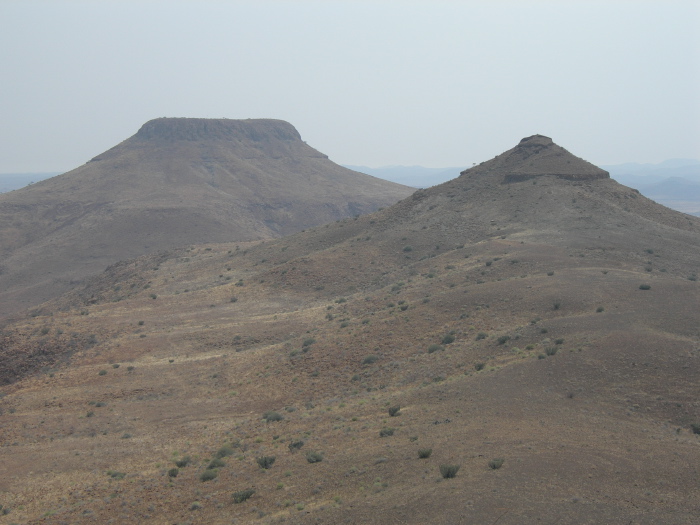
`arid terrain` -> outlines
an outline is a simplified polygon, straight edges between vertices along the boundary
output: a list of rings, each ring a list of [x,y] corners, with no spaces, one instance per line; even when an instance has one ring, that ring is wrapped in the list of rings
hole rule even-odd
[[[117,261],[193,243],[247,241],[273,238],[391,205],[415,190],[343,168],[303,142],[297,130],[287,122],[269,119],[230,120],[219,119],[160,118],[145,123],[135,135],[70,172],[0,196],[0,318],[58,295]]]
[[[442,185],[419,191],[390,207],[265,241],[194,244],[119,262],[66,293],[32,309],[30,314],[3,327],[0,337],[0,523],[184,523],[569,524],[695,524],[700,511],[700,219],[658,205],[538,134]]]

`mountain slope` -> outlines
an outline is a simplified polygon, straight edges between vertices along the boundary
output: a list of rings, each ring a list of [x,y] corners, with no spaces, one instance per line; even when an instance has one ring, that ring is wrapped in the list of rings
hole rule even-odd
[[[667,209],[612,180],[543,137],[536,136],[442,185],[418,192],[389,208],[254,245],[230,244],[188,247],[117,264],[68,294],[43,305],[38,315],[5,328],[0,379],[15,382],[2,387],[5,441],[14,445],[0,448],[0,481],[22,472],[0,487],[0,496],[16,521],[85,523],[112,519],[123,522],[262,523],[642,523],[691,524],[700,510],[700,446],[697,378],[700,371],[700,288],[697,281],[700,220]],[[455,478],[442,478],[441,465],[460,466]],[[207,468],[217,455],[223,464]],[[251,499],[237,503],[247,489]]]
[[[101,270],[115,261],[196,242],[245,241],[277,237],[348,216],[369,212],[394,203],[414,190],[340,167],[304,143],[292,125],[278,120],[256,120],[162,119],[147,122],[134,136],[70,172],[0,197],[0,316],[38,302],[67,289],[71,282]]]

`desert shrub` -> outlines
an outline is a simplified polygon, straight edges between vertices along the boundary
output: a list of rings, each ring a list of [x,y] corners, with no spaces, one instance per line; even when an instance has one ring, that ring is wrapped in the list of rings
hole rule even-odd
[[[453,343],[455,339],[454,335],[450,334],[446,334],[442,339],[441,343],[444,345],[447,345]]]
[[[447,479],[455,477],[461,465],[440,465],[439,470],[443,478]]]
[[[288,447],[290,451],[291,452],[295,452],[301,448],[302,448],[305,443],[303,440],[296,440],[289,443]]]
[[[86,417],[88,417],[89,418],[94,416],[94,411],[88,411],[86,415]]]
[[[177,477],[179,473],[179,469],[177,468],[172,468],[168,470],[168,477],[173,478]]]
[[[304,340],[302,344],[302,347],[308,347],[315,343],[317,341],[313,338],[308,338]]]
[[[274,464],[276,457],[274,456],[262,456],[257,458],[256,457],[256,461],[261,468],[264,469],[268,469]]]
[[[132,372],[135,368],[135,367],[130,365],[130,366],[127,367],[127,371],[130,372]]]
[[[700,423],[694,423],[690,425],[691,427],[692,432],[695,434],[700,434]]]
[[[215,457],[218,458],[222,458],[226,457],[231,456],[235,453],[234,452],[233,448],[229,445],[224,445],[216,452]]]
[[[234,492],[232,495],[233,502],[236,504],[242,503],[251,497],[255,493],[255,489],[247,489],[240,491]]]
[[[554,302],[552,307],[554,311],[555,310],[559,310],[561,306],[561,303],[557,301],[558,302]]]
[[[107,374],[107,370],[106,370],[103,369],[98,372],[98,375],[103,376]]]
[[[554,271],[551,271],[547,272],[548,277],[549,276],[553,276],[554,275]]]
[[[492,261],[486,261],[485,265],[487,266],[491,266],[492,265]]]
[[[547,347],[545,350],[546,355],[548,356],[552,356],[556,354],[557,352],[557,348],[555,347]]]
[[[213,458],[207,466],[207,469],[213,469],[220,468],[225,466],[225,463],[219,458]]]
[[[433,352],[444,350],[444,347],[438,344],[432,344],[427,348],[427,352],[430,353],[435,353]]]
[[[400,410],[400,406],[396,405],[398,406],[393,406],[388,408],[388,412],[391,417],[394,417],[398,415]]]
[[[214,469],[206,469],[200,476],[200,480],[203,482],[210,481],[214,479],[218,476],[218,470]]]
[[[310,451],[306,454],[306,458],[309,463],[313,463],[320,462],[323,460],[323,455],[318,452]]]
[[[474,367],[476,371],[480,371],[484,369],[485,365],[485,363],[481,362],[474,364]]]
[[[555,344],[560,345],[564,343],[564,339],[562,338],[560,338],[555,340]]]
[[[497,340],[498,344],[502,345],[506,343],[506,342],[510,340],[510,336],[506,335],[502,336],[500,336]]]
[[[411,252],[413,248],[410,246],[405,246],[403,249],[404,252]]]
[[[604,311],[604,307],[600,306],[598,308],[597,306],[596,312],[599,313],[603,312]]]
[[[647,284],[641,284],[639,287],[640,290],[650,290],[651,286]]]
[[[186,467],[187,466],[191,463],[191,456],[187,455],[180,459],[181,460],[176,460],[175,463],[177,467],[182,468]]]
[[[362,364],[365,365],[371,364],[375,363],[378,359],[379,358],[375,355],[368,355],[363,359]]]
[[[485,339],[488,335],[488,334],[483,332],[479,332],[476,337],[476,341]]]
[[[432,449],[430,448],[426,448],[422,449],[418,449],[418,457],[421,459],[426,459],[430,457],[432,453]]]
[[[282,415],[277,412],[273,411],[268,411],[263,414],[263,419],[267,422],[274,422],[283,420],[284,418]]]
[[[391,436],[394,434],[394,429],[392,428],[384,428],[382,429],[381,429],[379,434],[381,438]]]
[[[107,475],[114,479],[123,479],[126,475],[125,473],[116,471],[108,470]]]
[[[688,280],[693,281],[697,281],[697,279],[698,279],[696,274],[691,274],[693,275],[688,276]]]
[[[491,460],[490,460],[488,464],[489,468],[495,470],[501,468],[504,462],[504,458],[495,458]]]

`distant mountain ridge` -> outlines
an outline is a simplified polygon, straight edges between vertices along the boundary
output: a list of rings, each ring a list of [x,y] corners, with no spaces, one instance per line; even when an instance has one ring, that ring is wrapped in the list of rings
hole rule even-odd
[[[437,185],[452,179],[458,176],[463,167],[437,168],[428,168],[421,166],[403,166],[399,165],[374,168],[356,165],[343,165],[347,168],[363,173],[401,184],[417,188],[425,188]]]
[[[675,210],[696,215],[700,212],[700,161],[693,159],[669,159],[657,164],[626,163],[617,165],[605,165],[600,168],[610,173],[611,177],[623,184],[637,189],[644,195]],[[346,165],[348,168],[384,179],[418,188],[427,188],[447,181],[455,177],[464,168],[428,168],[420,166],[388,166],[376,168],[357,165]]]
[[[4,193],[15,190],[60,174],[60,172],[41,172],[37,173],[6,173],[0,174],[0,193]]]

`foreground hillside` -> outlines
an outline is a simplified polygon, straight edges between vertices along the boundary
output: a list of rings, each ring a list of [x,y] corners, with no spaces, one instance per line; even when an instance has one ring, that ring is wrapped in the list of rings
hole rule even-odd
[[[303,142],[297,130],[287,122],[268,119],[249,120],[162,118],[147,122],[135,135],[70,172],[0,196],[0,318],[64,292],[88,276],[117,261],[193,243],[242,241],[275,238],[342,218],[377,210],[411,194],[413,189],[345,169]]]
[[[696,381],[700,370],[700,291],[697,280],[700,220],[662,208],[538,135],[445,184],[418,193],[385,210],[263,243],[198,245],[116,264],[81,288],[43,305],[32,317],[4,328],[0,366],[3,445],[0,449],[0,503],[10,510],[6,522],[53,523],[500,523],[637,523],[692,524],[700,511],[700,406]],[[441,476],[441,466],[460,467],[452,479]]]

